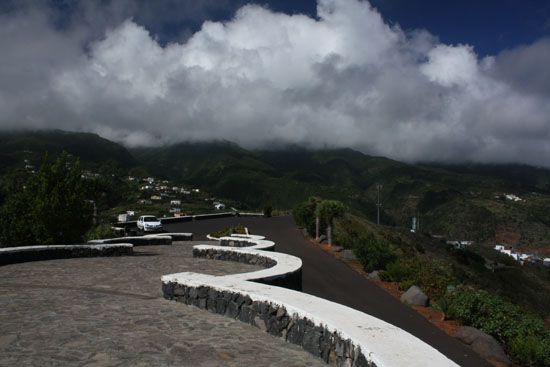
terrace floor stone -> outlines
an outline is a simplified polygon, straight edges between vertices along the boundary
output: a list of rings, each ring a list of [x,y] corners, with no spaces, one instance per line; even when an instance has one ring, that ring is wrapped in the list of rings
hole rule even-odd
[[[135,256],[52,260],[0,266],[0,366],[235,366],[326,366],[323,362],[299,348],[243,323],[190,306],[162,299],[160,277],[165,274],[188,271],[217,275],[253,271],[259,267],[238,263],[192,258],[192,242],[177,242],[171,246],[160,246],[134,249]]]

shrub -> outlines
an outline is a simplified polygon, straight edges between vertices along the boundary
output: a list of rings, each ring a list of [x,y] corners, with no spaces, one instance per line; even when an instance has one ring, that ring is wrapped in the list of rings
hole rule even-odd
[[[271,205],[267,205],[269,206],[264,207],[263,212],[264,217],[271,217],[272,215],[273,209]]]
[[[386,271],[382,275],[382,279],[389,281],[397,282],[401,282],[415,278],[415,275],[417,272],[415,264],[411,261],[403,260],[404,259],[399,259],[387,265]]]
[[[550,337],[547,332],[546,337],[541,338],[531,334],[518,336],[511,341],[509,348],[509,354],[514,360],[519,362],[524,366],[528,367],[545,366],[550,366]]]
[[[316,208],[318,203],[320,199],[312,197],[307,200],[295,206],[292,212],[293,217],[297,225],[306,229],[306,230],[310,236],[315,234],[315,228]]]
[[[412,285],[417,285],[432,298],[438,298],[445,294],[447,288],[452,282],[452,278],[444,267],[439,263],[422,259],[417,257],[410,257],[408,258],[399,258],[387,266],[386,270],[381,276],[383,280],[398,282],[402,290],[408,289]]]
[[[381,270],[386,269],[387,265],[396,259],[396,256],[392,247],[389,243],[377,240],[373,235],[363,238],[357,238],[350,239],[349,236],[345,247],[351,247],[356,257],[361,263],[366,271],[370,272],[376,270]]]
[[[460,287],[445,296],[448,304],[447,310],[448,316],[459,321],[464,324],[478,328],[493,336],[503,344],[517,363],[523,365],[550,366],[550,336],[541,319],[527,312],[522,308],[504,300],[497,296],[484,291],[464,287]]]
[[[107,224],[103,224],[96,226],[89,230],[84,237],[86,241],[93,240],[109,238],[115,237],[115,234],[112,229],[111,225]]]
[[[242,225],[238,224],[240,225],[226,227],[220,230],[210,233],[211,236],[218,238],[226,236],[230,236],[232,234],[246,234],[246,228]]]

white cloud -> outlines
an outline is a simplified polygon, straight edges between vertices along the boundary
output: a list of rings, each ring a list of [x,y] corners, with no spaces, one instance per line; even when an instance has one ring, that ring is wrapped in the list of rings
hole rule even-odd
[[[437,45],[427,53],[428,61],[421,66],[421,71],[427,76],[430,81],[438,83],[446,87],[450,87],[454,85],[462,86],[466,86],[474,82],[478,75],[478,61],[472,47],[468,46],[459,46]]]
[[[520,162],[548,165],[544,158],[550,150],[550,94],[541,92],[541,82],[531,88],[520,83],[515,75],[528,70],[515,65],[538,65],[535,55],[540,56],[540,69],[549,63],[546,42],[481,60],[469,45],[444,45],[426,31],[404,32],[397,27],[390,27],[367,2],[354,0],[318,0],[318,20],[302,15],[285,15],[254,5],[244,6],[229,22],[205,22],[200,30],[185,40],[163,46],[144,27],[129,19],[110,28],[83,51],[82,40],[88,38],[52,29],[44,16],[28,13],[0,21],[0,49],[11,51],[0,62],[0,127],[49,127],[94,131],[130,145],[158,144],[189,140],[228,139],[253,148],[266,148],[278,143],[296,143],[314,147],[327,146],[354,147],[370,153],[411,161],[424,160]],[[25,20],[32,32],[17,24]]]

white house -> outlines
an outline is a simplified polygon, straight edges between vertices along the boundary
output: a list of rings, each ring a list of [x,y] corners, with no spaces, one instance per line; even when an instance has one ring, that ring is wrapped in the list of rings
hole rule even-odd
[[[170,204],[173,205],[181,205],[181,201],[179,200],[171,200]]]
[[[221,210],[225,209],[225,205],[222,203],[218,203],[214,205],[215,209],[217,210]]]
[[[519,197],[513,194],[505,194],[505,198],[508,200],[516,202],[521,201],[523,200]]]
[[[181,208],[170,208],[169,212],[174,214],[175,213],[179,213],[181,212]]]

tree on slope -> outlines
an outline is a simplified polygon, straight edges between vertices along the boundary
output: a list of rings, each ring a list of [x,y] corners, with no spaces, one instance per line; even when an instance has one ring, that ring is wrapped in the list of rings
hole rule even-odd
[[[327,227],[327,240],[329,245],[332,245],[332,234],[333,220],[338,217],[342,217],[345,212],[345,207],[343,203],[339,201],[333,200],[324,200],[317,204],[316,213],[317,217],[323,219]]]
[[[11,193],[4,205],[0,210],[0,247],[15,246],[44,245],[73,243],[81,241],[84,234],[92,225],[92,207],[86,200],[86,193],[85,182],[81,177],[80,162],[70,163],[66,154],[62,154],[54,163],[50,163],[45,159],[39,172],[30,178],[19,191]]]

